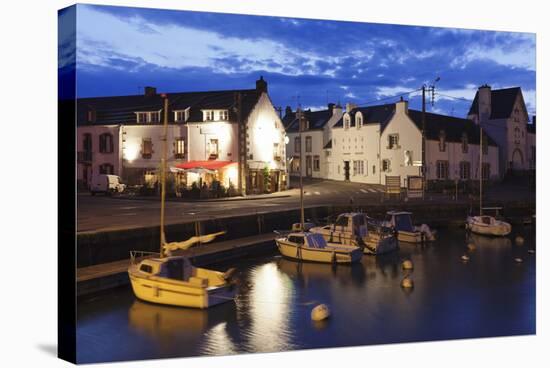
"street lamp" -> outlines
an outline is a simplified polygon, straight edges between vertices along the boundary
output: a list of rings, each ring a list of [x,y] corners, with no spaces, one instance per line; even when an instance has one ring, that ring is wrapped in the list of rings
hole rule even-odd
[[[439,76],[428,86],[425,84],[422,85],[422,158],[421,172],[422,178],[422,196],[424,200],[426,181],[426,146],[426,122],[425,113],[426,108],[425,93],[428,88],[431,94],[432,107],[434,103],[435,85],[440,80]]]

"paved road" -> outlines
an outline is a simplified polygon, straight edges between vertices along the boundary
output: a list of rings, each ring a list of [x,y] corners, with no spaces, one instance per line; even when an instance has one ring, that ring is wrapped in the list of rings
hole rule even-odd
[[[154,199],[150,200],[126,199],[97,196],[92,197],[87,193],[78,194],[77,216],[78,232],[114,230],[124,228],[155,226],[159,224],[160,202]],[[250,200],[241,200],[206,202],[186,202],[166,201],[166,224],[189,221],[249,214],[260,213],[299,208],[299,192],[296,188],[280,193],[288,196],[281,198],[270,198]],[[304,203],[306,207],[324,205],[349,204],[351,197],[356,204],[361,203],[380,202],[383,191],[382,186],[327,181],[304,183]]]
[[[78,194],[77,215],[78,232],[102,231],[153,226],[159,226],[160,202],[155,198],[145,200],[112,198],[100,196],[93,197],[86,193]],[[275,197],[251,200],[240,200],[205,202],[192,202],[166,201],[166,223],[171,224],[191,221],[277,211],[299,208],[299,192],[296,188],[283,192],[277,193]],[[316,180],[304,182],[304,199],[305,207],[328,205],[348,205],[352,197],[354,205],[366,205],[380,203],[384,199],[383,186],[341,182]],[[506,185],[492,188],[484,193],[485,200],[534,200],[535,192],[522,186]],[[436,203],[454,203],[451,195],[433,194],[427,194],[427,202]],[[461,201],[472,201],[466,196],[461,196]],[[285,194],[284,198],[276,197]]]

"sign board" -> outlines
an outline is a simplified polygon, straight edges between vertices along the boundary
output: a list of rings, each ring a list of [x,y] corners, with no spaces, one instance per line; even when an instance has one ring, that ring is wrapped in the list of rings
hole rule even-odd
[[[422,161],[413,161],[413,166],[422,166]]]

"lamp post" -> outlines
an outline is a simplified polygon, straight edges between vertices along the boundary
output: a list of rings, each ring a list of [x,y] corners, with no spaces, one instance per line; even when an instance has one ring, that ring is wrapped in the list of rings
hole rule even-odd
[[[425,84],[422,85],[422,157],[421,155],[422,163],[421,167],[422,185],[422,198],[424,199],[425,195],[426,177],[426,116],[426,97],[425,99],[426,89],[428,89],[431,93],[432,107],[434,103],[435,85],[440,79],[440,77],[438,77],[428,86]]]

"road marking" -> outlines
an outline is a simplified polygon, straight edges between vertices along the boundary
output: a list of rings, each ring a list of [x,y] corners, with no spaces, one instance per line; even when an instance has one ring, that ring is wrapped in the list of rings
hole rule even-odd
[[[130,210],[140,208],[137,206],[128,206],[126,207],[121,207],[118,209],[125,210]]]
[[[138,214],[136,213],[123,213],[119,214],[113,214],[113,216],[133,216]]]
[[[360,189],[360,191],[364,193],[368,193],[367,190],[363,189]]]
[[[376,190],[371,188],[369,188],[368,191],[374,193],[376,192]]]
[[[316,195],[320,195],[321,193],[317,191],[313,193]]]
[[[310,196],[312,194],[308,192],[303,193],[307,196]]]

